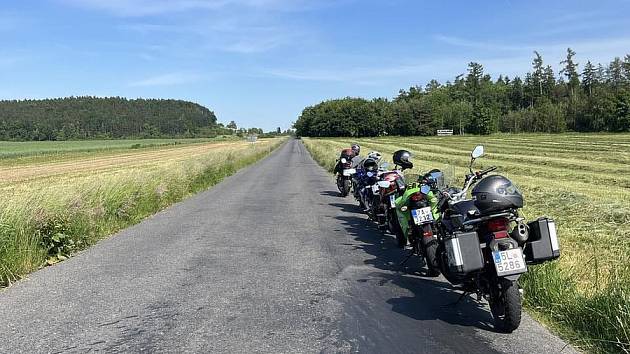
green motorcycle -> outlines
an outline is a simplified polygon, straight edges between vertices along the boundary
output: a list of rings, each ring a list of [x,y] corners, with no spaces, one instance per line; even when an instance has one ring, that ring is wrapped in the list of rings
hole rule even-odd
[[[428,270],[428,275],[434,277],[440,274],[438,261],[436,255],[438,244],[436,224],[440,216],[438,208],[438,199],[431,186],[430,178],[429,180],[426,175],[420,178],[408,179],[419,181],[409,184],[402,195],[395,199],[396,212],[400,227],[399,231],[406,239],[408,244],[412,247],[412,251],[403,264],[413,255],[424,257]]]

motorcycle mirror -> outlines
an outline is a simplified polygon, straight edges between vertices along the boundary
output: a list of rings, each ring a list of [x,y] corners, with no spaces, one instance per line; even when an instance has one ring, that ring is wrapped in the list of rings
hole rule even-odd
[[[484,149],[483,145],[477,145],[471,153],[471,157],[472,159],[476,159],[484,155]]]
[[[426,195],[427,194],[431,191],[430,187],[427,185],[422,185],[420,189],[421,193],[422,193]]]
[[[388,181],[378,181],[377,183],[379,187],[384,188],[388,188],[390,186],[390,182]]]
[[[380,166],[381,169],[387,169],[389,167],[389,163],[385,162],[383,162]]]

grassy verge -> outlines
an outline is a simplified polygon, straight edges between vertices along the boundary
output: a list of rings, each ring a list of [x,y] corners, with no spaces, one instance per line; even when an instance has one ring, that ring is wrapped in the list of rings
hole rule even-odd
[[[105,160],[112,165],[99,171],[66,171],[62,173],[17,181],[0,185],[0,285],[8,285],[41,266],[63,260],[74,252],[90,246],[100,239],[130,225],[134,224],[155,212],[219,182],[239,169],[263,158],[282,143],[283,139],[259,140],[255,146],[244,142],[234,142],[195,147],[194,154],[188,149],[182,149],[182,154],[155,155],[150,163],[129,164],[114,160]]]
[[[416,170],[423,171],[436,167],[454,166],[456,185],[460,185],[469,160],[469,153],[476,144],[485,145],[487,155],[478,161],[479,168],[495,165],[499,167],[498,172],[513,180],[524,192],[526,203],[523,213],[530,219],[545,215],[553,217],[557,222],[563,255],[558,261],[533,267],[521,280],[525,293],[525,304],[530,312],[578,348],[589,352],[628,352],[630,348],[630,237],[630,135],[582,134],[564,134],[560,135],[500,135],[485,137],[389,137],[359,140],[364,154],[375,149],[387,156],[399,148],[409,149],[414,155]],[[356,140],[350,139],[303,139],[315,160],[328,170],[332,170],[337,152]]]

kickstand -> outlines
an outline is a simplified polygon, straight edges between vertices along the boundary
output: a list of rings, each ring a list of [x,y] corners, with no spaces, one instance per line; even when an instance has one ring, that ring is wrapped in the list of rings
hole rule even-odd
[[[410,252],[404,260],[400,263],[399,262],[399,266],[401,266],[405,265],[408,260],[414,255],[414,251],[412,249]]]
[[[471,293],[466,291],[461,294],[461,295],[458,299],[458,300],[452,303],[445,305],[445,307],[456,306],[468,295]]]

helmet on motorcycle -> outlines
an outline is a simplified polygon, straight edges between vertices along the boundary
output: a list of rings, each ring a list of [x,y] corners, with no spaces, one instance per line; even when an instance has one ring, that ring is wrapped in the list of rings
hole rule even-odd
[[[369,157],[365,159],[362,164],[364,169],[368,171],[375,171],[378,169],[378,165],[377,160],[374,159],[370,157]]]
[[[502,211],[508,209],[517,209],[523,207],[523,197],[517,186],[512,183],[509,179],[499,175],[491,175],[480,180],[472,191],[472,195],[475,200],[475,205],[480,209],[482,213],[486,213],[498,211]]]
[[[373,151],[368,154],[368,158],[374,159],[377,163],[382,157],[380,153],[376,151]]]
[[[413,164],[410,160],[411,156],[410,152],[405,150],[399,150],[393,153],[393,162],[397,165],[402,167],[402,169],[409,169],[413,168]]]
[[[356,144],[353,144],[351,147],[351,149],[356,153],[354,154],[358,156],[360,153],[360,145]]]

